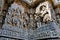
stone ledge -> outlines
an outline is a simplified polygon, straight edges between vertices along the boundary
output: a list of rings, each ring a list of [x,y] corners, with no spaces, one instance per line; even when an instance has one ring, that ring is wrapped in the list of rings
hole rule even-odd
[[[12,31],[6,30],[0,30],[0,36],[2,36],[12,38],[20,39],[24,39],[24,35],[25,34],[21,35],[22,33]]]

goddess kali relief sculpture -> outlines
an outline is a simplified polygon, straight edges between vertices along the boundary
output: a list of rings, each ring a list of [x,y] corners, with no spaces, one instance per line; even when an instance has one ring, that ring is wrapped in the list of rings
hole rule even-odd
[[[42,16],[42,21],[45,22],[52,21],[52,18],[53,20],[55,16],[51,16],[54,15],[54,12],[51,5],[50,5],[48,1],[47,1],[43,3],[42,3],[36,8],[36,12],[35,13],[39,15],[41,18]]]

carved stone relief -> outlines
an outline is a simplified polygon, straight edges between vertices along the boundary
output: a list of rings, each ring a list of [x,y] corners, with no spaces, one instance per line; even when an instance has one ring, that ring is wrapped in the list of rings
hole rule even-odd
[[[42,36],[42,37],[48,37],[49,35],[50,37],[52,36],[53,37],[53,35],[55,35],[55,33],[52,32],[55,32],[56,30],[55,30],[56,28],[58,29],[57,26],[54,21],[55,21],[55,14],[53,9],[51,5],[48,1],[45,1],[46,2],[40,3],[36,8],[33,8],[33,7],[30,8],[29,6],[27,11],[26,5],[25,6],[22,4],[22,2],[24,2],[23,0],[21,3],[20,1],[16,0],[15,2],[13,2],[13,4],[11,4],[11,6],[8,9],[7,13],[6,14],[5,22],[2,28],[3,28],[3,32],[2,32],[4,36],[5,34],[8,34],[8,36],[17,37],[17,39],[21,37],[21,38],[24,38],[24,40],[27,39],[27,40],[34,39],[34,38],[39,38],[40,39],[41,37],[40,36]],[[60,18],[59,19],[60,15],[58,15],[58,16],[56,15],[57,16],[57,22],[60,22]],[[26,1],[31,2],[28,5],[34,2],[36,2],[34,0],[33,1],[31,0],[29,1],[29,0],[26,0]],[[16,1],[18,1],[17,3]],[[4,30],[6,30],[6,32]],[[25,29],[25,28],[27,28]],[[13,31],[15,31],[13,32]],[[42,31],[44,31],[42,32]],[[50,33],[52,33],[50,34]],[[50,36],[50,35],[52,35]],[[31,6],[31,5],[30,5]],[[12,31],[12,32],[11,32]],[[16,33],[15,33],[16,32]],[[18,32],[18,33],[17,32]],[[38,37],[39,36],[39,37]]]
[[[7,15],[6,13],[5,23],[8,24],[9,24],[13,26],[19,26],[20,24],[19,23],[20,21],[18,17],[23,13],[24,13],[24,8],[22,6],[15,3],[14,2],[11,6],[12,7],[9,7]]]
[[[43,18],[43,22],[53,21],[51,20],[54,19],[52,15],[54,14],[54,12],[52,8],[51,3],[50,5],[48,1],[47,1],[43,3],[42,3],[36,8],[36,12],[34,13],[41,15],[39,16]],[[37,12],[37,10],[38,10],[38,11]],[[51,12],[51,10],[52,10],[52,11]]]
[[[60,26],[60,8],[56,8],[55,10],[56,16],[56,20],[59,26]]]
[[[20,4],[19,6],[19,4],[14,2],[13,5],[12,3],[8,10],[8,13],[6,14],[5,23],[8,24],[13,25],[11,26],[21,27],[19,26],[26,28],[33,28],[33,29],[37,27],[42,27],[40,26],[44,25],[50,21],[51,21],[55,20],[54,16],[55,18],[54,13],[54,11],[51,5],[47,0],[46,2],[40,3],[36,9],[36,12],[33,8],[29,8],[28,11],[29,12],[25,12],[26,9]],[[52,17],[52,15],[53,15],[53,16]]]

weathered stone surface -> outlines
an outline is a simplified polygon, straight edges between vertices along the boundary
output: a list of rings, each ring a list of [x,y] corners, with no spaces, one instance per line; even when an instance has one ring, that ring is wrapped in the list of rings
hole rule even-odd
[[[59,35],[59,27],[57,27],[57,25],[53,22],[49,24],[41,27],[37,29],[37,36],[38,34],[37,39],[50,38],[54,37],[52,38],[56,37],[59,37],[60,33]]]
[[[21,21],[24,21],[20,18],[20,14],[21,15],[25,12],[25,8],[21,5],[19,5],[15,3],[14,2],[11,6],[10,8],[9,6],[8,12],[5,19],[5,24],[10,24],[12,26],[17,27],[15,26],[19,27],[23,25],[20,23],[24,23]]]
[[[42,2],[42,0],[21,0],[24,2],[28,4],[32,7],[36,6],[38,3]]]
[[[55,6],[59,4],[60,4],[60,0],[53,0],[53,2]]]
[[[2,0],[0,0],[0,16],[3,8],[4,2],[3,0]]]
[[[21,39],[20,34],[20,33],[12,31],[6,30],[2,30],[2,36],[11,37],[12,38],[16,38]]]
[[[51,5],[47,0],[46,2],[42,3],[36,8],[36,12],[35,13],[41,17],[42,21],[42,22],[46,22],[55,20],[56,18],[55,17],[55,13]],[[37,12],[37,10],[38,10],[38,11]],[[53,16],[52,17],[52,15],[53,15]]]
[[[1,37],[0,40],[14,40],[16,39],[5,38]]]
[[[60,34],[59,30],[60,31],[57,24],[55,24],[56,23],[56,20],[55,19],[56,19],[55,14],[56,12],[54,12],[53,8],[51,5],[48,1],[45,1],[45,2],[41,3],[40,4],[38,3],[38,1],[40,2],[40,0],[14,0],[15,1],[11,0],[9,1],[9,0],[5,0],[5,4],[3,8],[3,10],[5,10],[3,11],[5,14],[4,15],[6,15],[6,17],[4,21],[6,22],[3,25],[2,29],[0,30],[0,36],[3,36],[3,37],[8,37],[8,38],[2,38],[2,40],[5,39],[5,40],[14,40],[9,38],[14,38],[16,40],[16,37],[17,39],[24,39],[24,40],[35,40],[35,39],[51,38],[51,37],[54,37],[55,38],[55,37],[59,37]],[[30,7],[36,5],[38,3],[40,5],[36,6],[36,8]],[[2,18],[3,16],[1,18],[1,21],[0,22],[2,22]],[[58,19],[57,20],[60,19],[58,15]],[[27,5],[31,5],[29,7]],[[13,1],[12,3],[11,1]],[[58,10],[57,10],[59,12]],[[52,21],[54,21],[52,22]],[[43,0],[42,0],[43,1]],[[26,3],[27,3],[27,4]],[[36,3],[36,4],[35,4]],[[4,11],[5,11],[5,12]],[[5,16],[4,16],[5,17]],[[60,21],[60,20],[59,20]],[[46,23],[47,22],[47,23]],[[55,22],[55,23],[54,23]]]

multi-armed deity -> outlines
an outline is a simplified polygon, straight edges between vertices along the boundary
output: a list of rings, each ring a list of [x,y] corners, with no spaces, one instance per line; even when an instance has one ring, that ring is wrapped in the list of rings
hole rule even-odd
[[[28,11],[29,11],[30,11],[30,12],[28,12],[27,11],[27,9],[24,8],[27,8],[23,6],[21,5],[23,4],[14,2],[13,5],[12,3],[8,10],[8,13],[6,14],[5,23],[7,25],[9,25],[13,27],[22,27],[26,28],[24,27],[28,28],[35,27],[34,25],[35,25],[34,19],[34,15],[33,14],[35,13],[32,13],[31,14],[31,10],[29,8]]]
[[[5,23],[6,24],[8,24],[12,26],[17,26],[17,27],[21,26],[21,22],[22,22],[24,21],[20,18],[20,14],[21,16],[23,14],[25,9],[24,9],[22,5],[18,5],[17,3],[13,3],[11,6],[10,8],[9,6],[8,13],[6,14]]]

